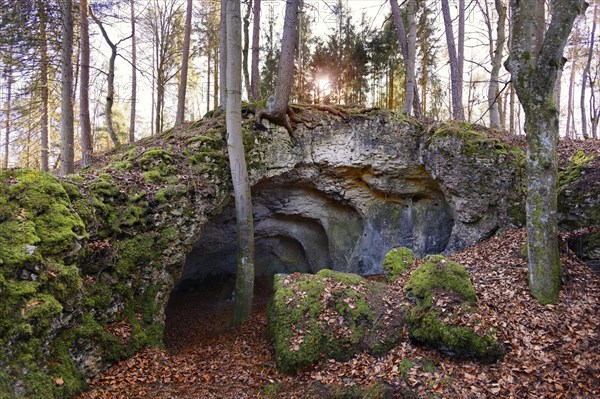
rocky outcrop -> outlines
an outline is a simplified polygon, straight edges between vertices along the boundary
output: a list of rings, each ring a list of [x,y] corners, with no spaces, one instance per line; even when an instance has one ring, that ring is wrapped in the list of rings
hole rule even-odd
[[[50,175],[24,171],[1,172],[0,186],[0,342],[5,350],[0,355],[0,396],[37,398],[68,397],[84,388],[87,380],[111,363],[128,356],[143,347],[161,344],[165,304],[175,284],[183,279],[203,278],[212,273],[233,272],[235,235],[229,202],[230,186],[222,119],[209,118],[176,131],[171,131],[102,157],[92,168],[60,181]],[[463,124],[429,126],[385,112],[350,115],[344,119],[306,110],[302,116],[317,126],[313,129],[298,128],[291,139],[284,130],[256,130],[252,118],[244,122],[244,142],[252,175],[257,239],[257,266],[260,273],[331,270],[368,274],[381,273],[384,254],[393,247],[408,246],[419,256],[456,250],[483,239],[511,222],[511,210],[519,208],[520,152]]]

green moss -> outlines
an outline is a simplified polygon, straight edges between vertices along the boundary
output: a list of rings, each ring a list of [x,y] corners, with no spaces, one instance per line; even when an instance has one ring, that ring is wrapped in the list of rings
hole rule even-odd
[[[283,385],[280,381],[275,383],[270,383],[263,387],[262,391],[262,395],[267,398],[277,398],[280,391]]]
[[[413,360],[412,362],[411,359],[406,358],[401,361],[398,365],[398,369],[400,374],[403,378],[407,378],[408,373],[414,366]]]
[[[415,309],[408,320],[410,337],[414,340],[436,348],[449,355],[461,358],[472,358],[483,361],[488,361],[493,362],[504,356],[503,348],[490,335],[480,336],[469,328],[465,327],[448,325],[442,322],[440,314],[436,311],[430,310],[420,315],[421,309]]]
[[[396,248],[389,251],[384,258],[383,263],[383,269],[386,274],[390,280],[394,280],[398,277],[402,275],[412,264],[415,258],[413,251],[411,249],[403,247],[399,247],[401,248]]]
[[[558,181],[559,190],[563,189],[566,186],[576,181],[580,177],[582,169],[583,169],[596,157],[592,156],[588,156],[585,152],[581,150],[577,150],[568,160],[564,168],[559,171],[559,183]]]
[[[217,150],[221,148],[223,144],[221,137],[211,137],[204,135],[200,135],[189,138],[186,142],[187,147],[198,148],[200,147]]]
[[[450,291],[460,295],[466,301],[473,306],[476,301],[476,295],[475,290],[471,283],[468,273],[463,266],[440,255],[428,256],[422,265],[412,273],[410,278],[405,286],[405,290],[412,296],[417,297],[426,307],[431,305],[433,295],[435,290],[441,290]]]

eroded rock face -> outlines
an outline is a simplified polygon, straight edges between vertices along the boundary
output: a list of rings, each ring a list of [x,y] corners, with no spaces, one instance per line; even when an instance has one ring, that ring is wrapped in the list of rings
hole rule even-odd
[[[518,169],[519,151],[488,139],[466,126],[440,126],[436,129],[380,112],[373,118],[361,117],[349,123],[327,118],[324,125],[313,130],[297,129],[292,142],[285,131],[255,132],[262,152],[254,155],[261,160],[261,167],[254,170],[253,202],[255,217],[257,273],[316,272],[325,268],[364,275],[382,273],[383,256],[394,247],[409,247],[419,256],[456,251],[489,236],[510,223],[506,214],[512,198],[516,200],[520,183]],[[235,272],[235,222],[233,209],[231,204],[205,227],[186,263],[184,278],[199,279],[211,274]]]

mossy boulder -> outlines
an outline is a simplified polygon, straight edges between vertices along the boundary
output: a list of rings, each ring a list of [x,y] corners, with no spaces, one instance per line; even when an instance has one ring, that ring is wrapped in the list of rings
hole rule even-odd
[[[323,358],[347,360],[359,351],[377,352],[378,347],[373,344],[378,329],[382,328],[377,322],[383,311],[383,307],[380,299],[385,287],[382,283],[372,282],[357,275],[331,271],[326,269],[314,275],[307,274],[275,275],[275,293],[269,309],[269,329],[274,343],[276,360],[279,367],[283,372],[290,373],[307,368]],[[389,328],[397,331],[401,330],[401,324],[397,323]],[[394,339],[398,340],[400,336],[396,335]]]
[[[410,248],[402,247],[391,249],[385,256],[382,265],[384,272],[389,280],[394,280],[403,274],[412,264],[415,259],[414,252]]]
[[[409,335],[413,341],[433,347],[450,356],[491,362],[502,358],[504,351],[502,345],[497,342],[491,334],[481,335],[470,328],[461,324],[461,314],[476,312],[476,292],[469,278],[469,274],[463,266],[440,255],[427,257],[424,263],[412,273],[410,278],[404,288],[409,298],[416,303],[410,311],[407,320]]]

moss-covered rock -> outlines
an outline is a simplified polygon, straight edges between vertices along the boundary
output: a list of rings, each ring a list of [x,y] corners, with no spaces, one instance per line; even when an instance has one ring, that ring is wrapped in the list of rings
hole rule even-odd
[[[382,267],[389,280],[394,280],[405,272],[412,264],[415,259],[414,253],[411,249],[404,247],[400,247],[391,250],[385,255]]]
[[[422,265],[412,273],[410,278],[404,288],[408,295],[416,304],[411,310],[407,319],[409,334],[412,340],[433,347],[450,356],[461,358],[471,358],[483,361],[494,361],[502,357],[504,352],[502,345],[497,342],[491,334],[481,335],[460,323],[460,315],[466,312],[475,312],[476,294],[467,272],[463,266],[439,255],[428,257]]]
[[[357,275],[331,271],[326,269],[315,275],[303,274],[275,275],[275,294],[269,309],[269,327],[275,348],[275,354],[278,366],[283,372],[290,373],[306,368],[318,362],[320,358],[348,359],[360,350],[370,351],[370,338],[377,327],[377,319],[383,310],[377,299],[383,291],[383,284],[370,282]]]

